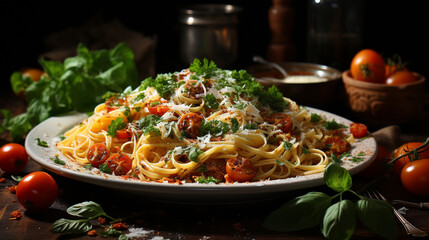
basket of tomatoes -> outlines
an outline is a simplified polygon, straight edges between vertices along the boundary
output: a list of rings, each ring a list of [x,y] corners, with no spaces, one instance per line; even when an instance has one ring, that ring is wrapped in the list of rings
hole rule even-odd
[[[423,109],[424,101],[425,77],[415,72],[410,71],[400,60],[399,56],[386,61],[379,53],[371,49],[363,49],[356,54],[352,60],[350,69],[342,73],[342,77],[346,93],[346,98],[349,108],[359,119],[367,124],[375,126],[383,126],[393,124],[402,124],[408,122],[417,116]]]

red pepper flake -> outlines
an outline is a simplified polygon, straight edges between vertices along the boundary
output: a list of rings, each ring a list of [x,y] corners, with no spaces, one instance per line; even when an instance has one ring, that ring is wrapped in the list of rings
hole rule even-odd
[[[16,192],[17,185],[12,185],[14,186],[11,186],[8,188],[11,193],[15,194]]]
[[[115,223],[111,226],[115,229],[118,230],[127,230],[128,228],[126,224],[122,222],[118,222],[120,223]]]
[[[10,213],[11,217],[11,218],[8,219],[10,220],[20,220],[18,219],[22,218],[22,213],[19,209]]]
[[[87,235],[90,236],[97,236],[97,234],[96,230],[91,230],[87,232]]]
[[[106,223],[106,219],[102,217],[100,217],[99,216],[98,221],[100,225],[105,225]]]
[[[5,178],[0,178],[0,183],[1,183],[5,182]]]

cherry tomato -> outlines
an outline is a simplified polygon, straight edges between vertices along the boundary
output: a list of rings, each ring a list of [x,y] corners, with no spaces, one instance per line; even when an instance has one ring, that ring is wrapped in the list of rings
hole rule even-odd
[[[35,68],[26,68],[22,70],[21,71],[22,75],[27,76],[35,82],[40,81],[41,77],[41,76],[45,74],[45,72],[39,69]]]
[[[112,172],[113,173],[118,176],[127,174],[131,169],[132,165],[132,160],[126,155],[122,153],[115,153],[108,158],[106,162],[108,166]]]
[[[364,137],[368,134],[367,127],[365,124],[359,123],[352,123],[350,126],[350,131],[355,138],[360,138]]]
[[[324,143],[329,146],[329,150],[334,154],[336,155],[340,155],[345,152],[349,150],[351,147],[350,143],[343,139],[339,136],[330,136],[324,139]]]
[[[116,133],[116,138],[119,139],[131,139],[131,133],[125,129],[119,129],[121,130],[117,130]]]
[[[363,49],[357,53],[354,57],[351,62],[351,73],[354,78],[358,80],[369,82],[378,83],[383,83],[385,79],[385,64],[384,60],[380,54],[373,50],[369,49]]]
[[[250,160],[246,158],[232,158],[227,161],[226,166],[226,171],[229,177],[230,178],[234,181],[242,182],[249,181],[255,177],[256,173],[256,168],[255,168]]]
[[[170,110],[168,106],[163,105],[151,106],[149,105],[148,107],[148,111],[152,114],[158,115],[159,116],[163,116],[164,114]]]
[[[401,71],[397,71],[390,75],[386,80],[386,84],[389,85],[399,85],[403,84],[412,83],[418,81],[418,79],[416,75],[415,75],[411,72],[407,70],[399,70]]]
[[[293,126],[293,123],[290,117],[283,113],[274,113],[268,120],[268,122],[273,124],[279,126],[283,133],[287,133],[290,132]]]
[[[392,158],[390,153],[387,149],[382,146],[378,146],[378,150],[377,154],[375,158],[364,170],[359,173],[359,175],[367,179],[371,179],[375,177],[382,172],[384,167],[388,167],[384,165],[387,164]]]
[[[429,196],[429,159],[420,159],[422,160],[417,160],[406,164],[401,172],[401,182],[404,187],[410,192],[416,195],[425,196]]]
[[[399,159],[395,161],[394,165],[394,169],[397,174],[400,175],[404,166],[408,163],[412,161],[425,158],[429,158],[429,147],[427,147],[425,151],[415,156],[412,154],[406,156]],[[423,144],[420,142],[410,142],[402,145],[398,148],[396,149],[394,154],[394,158],[396,158],[417,148],[421,146]]]
[[[58,186],[56,182],[52,176],[45,172],[39,171],[28,174],[19,182],[16,192],[16,197],[23,207],[30,211],[41,211],[50,207],[55,201],[58,195]]]
[[[101,143],[97,143],[90,146],[90,147],[86,155],[86,157],[91,164],[93,166],[98,168],[99,166],[100,165],[104,163],[109,157],[110,155],[109,150],[105,144]]]
[[[204,120],[203,116],[200,115],[196,113],[187,113],[181,117],[178,123],[178,127],[180,131],[185,131],[190,139],[195,139],[201,135],[200,130],[201,125],[203,120]]]
[[[27,165],[29,158],[29,157],[25,149],[22,145],[15,143],[10,143],[3,145],[0,149],[0,169],[9,174],[17,174],[23,171],[23,170]]]

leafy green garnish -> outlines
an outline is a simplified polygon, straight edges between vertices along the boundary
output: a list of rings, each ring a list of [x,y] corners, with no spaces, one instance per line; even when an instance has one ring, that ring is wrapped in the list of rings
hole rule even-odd
[[[151,87],[155,88],[161,97],[166,98],[170,95],[174,93],[175,89],[179,87],[184,82],[180,82],[176,81],[176,75],[172,74],[158,74],[156,78],[154,79],[151,77],[146,78],[141,84],[139,88],[140,91],[142,91],[149,87]]]
[[[259,128],[258,127],[257,124],[253,123],[245,123],[247,124],[243,125],[243,129],[255,130]]]
[[[155,127],[158,123],[162,121],[162,120],[161,116],[155,115],[149,115],[143,118],[138,121],[139,127],[139,128],[143,130],[143,134],[146,135],[153,133],[157,135],[160,135],[160,131],[157,127],[156,129]]]
[[[284,144],[284,148],[287,150],[291,150],[291,149],[293,145],[293,144],[287,141],[285,141]]]
[[[205,184],[214,183],[220,183],[220,180],[215,178],[211,176],[210,176],[206,178],[204,177],[200,177],[196,178],[196,182],[199,183]]]
[[[99,165],[99,170],[102,172],[109,174],[113,173],[112,172],[108,165],[106,163],[102,163],[104,164]]]
[[[217,69],[218,71],[218,69],[215,63],[212,61],[209,62],[205,57],[203,60],[203,64],[199,59],[194,59],[193,63],[190,64],[189,70],[197,75],[202,76],[205,78],[210,78]]]
[[[203,151],[193,146],[189,147],[183,150],[188,153],[189,160],[194,162],[198,162],[198,156],[205,152],[203,152]]]
[[[205,105],[211,109],[215,110],[218,109],[219,105],[219,103],[216,98],[213,94],[209,94],[204,97],[203,98],[205,102]]]
[[[37,144],[38,146],[45,147],[49,147],[46,141],[41,140],[40,138],[36,138]]]
[[[83,113],[92,111],[96,105],[103,101],[102,97],[107,91],[120,92],[127,86],[137,87],[139,83],[138,74],[132,49],[122,43],[110,50],[101,50],[91,51],[80,43],[77,48],[77,56],[66,58],[63,62],[51,61],[41,59],[39,62],[48,77],[42,77],[40,81],[36,82],[31,82],[25,90],[25,95],[28,106],[25,113],[12,118],[8,116],[2,123],[0,130],[5,130],[9,131],[14,140],[20,140],[30,130],[39,123],[50,117],[69,112],[74,110]],[[13,81],[15,86],[27,86],[25,82],[20,83]],[[17,76],[12,74],[14,80]]]
[[[220,121],[221,120],[213,120],[209,121],[205,121],[201,124],[200,131],[202,136],[204,136],[208,134],[210,134],[213,136],[217,137],[221,136],[226,133],[229,132],[230,128],[230,126],[228,123]]]
[[[322,119],[323,118],[319,115],[315,113],[311,113],[311,119],[310,121],[314,123],[320,122]]]
[[[53,158],[51,158],[52,161],[57,164],[62,165],[66,165],[66,163],[62,160],[58,158],[60,157],[56,156]]]
[[[238,131],[240,126],[239,127],[239,123],[237,119],[236,118],[232,118],[231,121],[232,124],[231,129],[232,132],[235,133]]]
[[[123,129],[127,127],[127,123],[125,122],[124,121],[122,117],[117,117],[119,118],[114,119],[110,124],[107,131],[108,135],[112,137],[116,137],[116,132],[121,129]]]
[[[275,85],[271,86],[267,91],[261,91],[259,94],[259,100],[263,105],[267,106],[276,111],[281,112],[286,108],[289,106],[289,102],[285,101],[283,95],[278,89]]]
[[[336,130],[342,128],[346,128],[348,127],[344,125],[336,122],[334,118],[332,121],[328,121],[324,122],[324,127],[328,130]]]

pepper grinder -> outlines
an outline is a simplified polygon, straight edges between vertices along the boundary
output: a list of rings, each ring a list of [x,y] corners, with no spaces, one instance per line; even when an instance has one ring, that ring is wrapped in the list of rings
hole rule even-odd
[[[267,58],[269,61],[276,62],[294,61],[296,58],[296,50],[294,45],[292,42],[292,38],[291,36],[294,23],[294,10],[291,6],[291,0],[272,0],[272,5],[268,11],[268,15],[269,25],[271,33],[271,39],[267,49]]]

